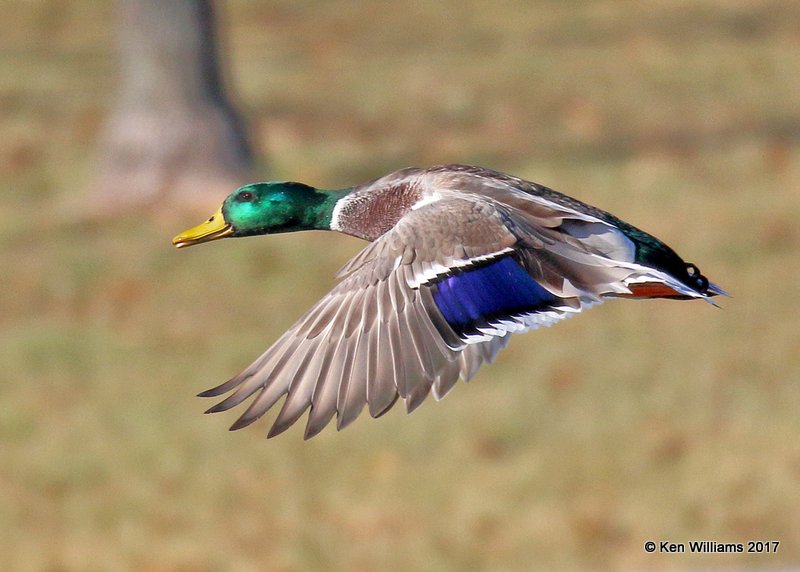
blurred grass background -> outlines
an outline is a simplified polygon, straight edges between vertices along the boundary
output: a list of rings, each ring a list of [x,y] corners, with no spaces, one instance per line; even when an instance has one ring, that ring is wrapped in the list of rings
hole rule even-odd
[[[264,422],[234,435],[225,431],[236,415],[202,416],[207,403],[192,396],[241,370],[333,284],[333,272],[361,246],[357,240],[320,233],[225,242],[177,252],[169,238],[200,219],[182,212],[138,214],[100,225],[71,224],[64,215],[84,201],[96,154],[95,140],[115,94],[111,3],[10,0],[0,21],[0,258],[4,276],[0,299],[0,567],[7,570],[620,569],[787,566],[800,564],[800,329],[792,306],[800,276],[800,4],[792,0],[712,0],[377,3],[230,0],[222,6],[231,76],[260,146],[262,178],[294,179],[329,188],[356,183],[403,166],[462,161],[504,170],[594,203],[661,237],[735,296],[719,310],[698,302],[611,302],[551,329],[521,336],[467,387],[459,387],[441,403],[428,402],[410,418],[399,407],[377,422],[364,417],[340,434],[330,429],[305,443],[300,426],[267,443]],[[648,540],[782,541],[776,555],[650,555],[641,546]]]

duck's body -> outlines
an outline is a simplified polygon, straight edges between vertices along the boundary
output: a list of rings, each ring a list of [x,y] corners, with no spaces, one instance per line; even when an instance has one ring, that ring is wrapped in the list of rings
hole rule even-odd
[[[608,297],[703,299],[723,293],[661,241],[601,210],[534,183],[478,167],[449,165],[424,169],[408,168],[354,188],[327,192],[296,183],[262,183],[243,187],[228,197],[219,212],[206,223],[175,238],[175,245],[183,246],[217,238],[310,229],[334,230],[372,241],[338,273],[341,281],[242,374],[200,395],[215,396],[234,390],[232,395],[208,411],[225,411],[255,394],[254,400],[232,428],[250,424],[288,395],[268,436],[274,436],[289,427],[310,407],[306,438],[314,436],[337,414],[337,428],[347,426],[367,406],[373,418],[383,414],[401,397],[410,412],[431,392],[440,400],[460,378],[469,380],[483,362],[491,361],[513,334],[554,323]]]

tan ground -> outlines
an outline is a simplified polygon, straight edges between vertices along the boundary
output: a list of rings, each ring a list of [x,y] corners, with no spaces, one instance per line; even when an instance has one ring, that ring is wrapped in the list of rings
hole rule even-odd
[[[661,237],[735,296],[719,310],[700,302],[612,302],[551,329],[523,335],[471,384],[407,417],[399,408],[377,422],[364,417],[342,434],[331,430],[304,444],[300,427],[268,443],[265,423],[235,434],[225,431],[235,415],[202,416],[207,403],[192,396],[243,368],[333,283],[333,272],[360,246],[354,239],[313,234],[222,242],[178,252],[169,238],[200,219],[182,212],[136,214],[108,224],[70,224],[65,214],[81,206],[92,171],[93,143],[113,95],[111,7],[103,2],[10,1],[0,20],[0,373],[0,568],[6,570],[450,570],[743,568],[800,565],[800,332],[796,307],[800,271],[800,4],[793,0],[610,2],[479,2],[381,3],[230,0],[225,11],[233,78],[261,145],[263,178],[288,178],[334,188],[405,166],[455,161],[482,164],[539,181],[613,212]],[[782,541],[777,555],[650,555],[641,547],[648,540]]]

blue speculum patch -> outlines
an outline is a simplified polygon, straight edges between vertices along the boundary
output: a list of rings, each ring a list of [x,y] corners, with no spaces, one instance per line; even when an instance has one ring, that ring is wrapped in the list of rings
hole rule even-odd
[[[485,325],[493,320],[532,312],[545,307],[556,301],[556,297],[538,284],[518,262],[511,257],[505,257],[484,266],[456,272],[431,285],[433,292],[433,299],[445,319],[457,334],[461,335],[475,332],[478,326]]]

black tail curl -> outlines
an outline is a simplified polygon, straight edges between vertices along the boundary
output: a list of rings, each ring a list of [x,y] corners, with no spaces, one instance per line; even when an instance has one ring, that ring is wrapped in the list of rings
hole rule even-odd
[[[694,263],[685,263],[686,272],[690,280],[690,285],[702,294],[712,296],[718,293],[709,290],[709,280],[702,274],[700,270]]]

